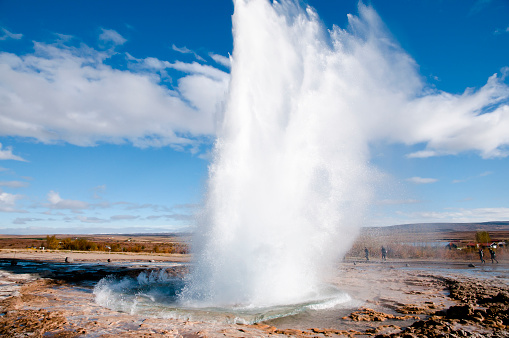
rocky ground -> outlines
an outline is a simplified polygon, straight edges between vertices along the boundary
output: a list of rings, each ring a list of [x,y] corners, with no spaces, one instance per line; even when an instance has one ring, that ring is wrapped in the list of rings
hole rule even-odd
[[[96,305],[91,286],[106,274],[135,275],[143,270],[155,268],[150,266],[112,267],[107,262],[80,270],[75,267],[84,264],[67,265],[63,262],[59,263],[33,262],[30,269],[22,260],[11,266],[12,259],[4,260],[0,264],[0,336],[5,337],[267,337],[465,337],[509,337],[509,288],[507,284],[507,267],[486,265],[483,271],[460,262],[457,267],[444,269],[444,263],[417,262],[377,263],[346,262],[339,265],[337,273],[331,277],[331,282],[350,294],[353,300],[349,305],[325,311],[311,311],[293,316],[250,325],[242,325],[173,319],[155,318],[115,311]],[[182,267],[171,267],[171,273],[178,274],[186,273]],[[479,275],[471,273],[472,269]]]

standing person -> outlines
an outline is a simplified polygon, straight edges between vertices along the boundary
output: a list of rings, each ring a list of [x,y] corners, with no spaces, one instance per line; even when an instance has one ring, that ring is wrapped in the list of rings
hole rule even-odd
[[[367,248],[365,246],[365,249],[364,249],[366,261],[369,261],[369,252]]]
[[[484,258],[482,257],[484,257],[484,253],[482,247],[480,247],[479,250],[479,257],[482,263],[484,264],[485,262]]]
[[[495,260],[497,264],[499,263],[497,259],[496,260],[496,255],[494,250],[492,250],[494,249],[490,247],[489,250],[490,255],[492,263],[494,263]]]
[[[382,261],[386,261],[387,250],[382,246],[381,251],[382,257]]]

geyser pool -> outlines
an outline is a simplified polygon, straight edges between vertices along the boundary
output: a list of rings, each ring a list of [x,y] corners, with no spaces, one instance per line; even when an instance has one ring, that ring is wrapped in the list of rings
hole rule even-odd
[[[187,320],[198,320],[215,321],[225,323],[236,323],[249,324],[315,310],[329,309],[339,305],[347,305],[351,298],[345,293],[332,286],[325,286],[315,295],[298,303],[263,307],[244,306],[240,304],[226,307],[209,305],[205,306],[182,305],[178,300],[178,295],[184,286],[184,281],[180,278],[168,274],[166,269],[162,268],[140,273],[137,277],[128,276],[124,277],[110,277],[102,279],[94,288],[97,303],[114,310],[134,314],[138,314],[162,318],[173,318]]]

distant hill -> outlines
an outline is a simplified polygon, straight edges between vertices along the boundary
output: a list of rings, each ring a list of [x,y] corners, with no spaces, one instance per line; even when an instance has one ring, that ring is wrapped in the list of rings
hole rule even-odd
[[[377,229],[390,232],[394,231],[417,232],[444,232],[475,231],[509,231],[509,221],[490,221],[492,222],[472,223],[428,223],[406,224],[397,225],[382,227],[369,227],[372,229]]]
[[[472,239],[477,231],[487,231],[492,238],[503,239],[509,239],[509,221],[493,221],[489,222],[469,223],[433,223],[405,224],[382,227],[367,227],[363,228],[361,233],[366,236],[376,236],[405,237],[410,236],[416,238],[442,240],[465,240]]]

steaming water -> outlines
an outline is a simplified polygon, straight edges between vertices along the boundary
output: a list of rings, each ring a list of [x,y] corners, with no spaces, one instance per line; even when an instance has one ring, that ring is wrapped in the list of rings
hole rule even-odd
[[[198,216],[196,235],[193,241],[194,262],[186,281],[146,282],[132,279],[102,281],[96,290],[99,303],[115,308],[154,311],[173,317],[211,315],[229,318],[241,317],[249,322],[272,316],[281,316],[310,308],[331,307],[348,300],[348,296],[323,284],[328,272],[334,271],[334,262],[346,252],[356,236],[367,204],[372,194],[373,171],[368,164],[368,141],[381,136],[376,125],[386,123],[380,116],[390,117],[408,106],[406,99],[422,89],[414,62],[387,37],[383,25],[373,9],[359,5],[359,17],[348,15],[348,28],[325,30],[312,8],[301,8],[297,1],[236,0],[233,21],[234,46],[228,99],[219,123],[203,211]]]
[[[332,286],[324,286],[320,293],[315,296],[299,303],[264,307],[255,307],[238,305],[229,307],[211,306],[184,306],[178,302],[178,295],[184,286],[184,280],[168,276],[165,269],[159,271],[143,272],[136,277],[112,278],[106,278],[102,280],[95,286],[94,291],[97,303],[111,309],[132,314],[139,314],[164,318],[170,318],[214,321],[226,323],[237,323],[250,324],[265,320],[273,319],[305,312],[305,311],[327,309],[342,304],[347,304],[351,299],[348,295]]]
[[[322,291],[321,281],[336,259],[346,251],[356,235],[363,209],[369,195],[366,141],[360,132],[355,110],[350,107],[351,78],[342,76],[343,71],[348,73],[352,57],[346,50],[352,35],[339,29],[328,35],[312,9],[303,9],[290,0],[272,4],[262,0],[244,1],[235,1],[233,20],[234,46],[229,97],[219,129],[211,166],[206,204],[200,217],[194,249],[197,261],[180,299],[184,305],[263,307],[301,302],[314,297]]]

